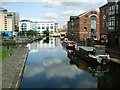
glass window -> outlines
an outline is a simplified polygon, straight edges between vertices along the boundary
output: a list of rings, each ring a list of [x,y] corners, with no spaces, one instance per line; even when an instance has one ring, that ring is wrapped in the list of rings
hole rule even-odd
[[[53,29],[53,26],[49,27],[52,29]]]
[[[43,27],[42,25],[42,29],[45,29],[44,25]]]
[[[46,30],[49,30],[49,27],[46,27]]]
[[[87,21],[88,20],[84,19],[84,23],[87,23]]]
[[[116,6],[116,14],[118,14],[118,3]]]
[[[97,12],[94,12],[94,14],[97,14]]]
[[[90,13],[92,14],[95,13],[91,11]]]
[[[40,29],[40,27],[37,28]]]
[[[104,25],[106,24],[102,23],[102,27],[106,26]]]
[[[84,31],[87,31],[87,27],[84,27]]]

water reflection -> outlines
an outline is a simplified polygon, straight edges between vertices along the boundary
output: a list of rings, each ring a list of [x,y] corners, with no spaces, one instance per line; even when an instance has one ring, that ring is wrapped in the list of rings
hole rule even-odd
[[[98,80],[98,88],[120,88],[120,64],[115,63],[111,62],[109,64],[108,62],[109,68],[109,72],[106,72],[104,75],[104,77],[99,77]]]
[[[119,64],[112,62],[112,61],[104,65],[100,65],[99,63],[94,64],[96,63],[92,64],[94,63],[90,63],[77,57],[76,55],[71,52],[68,52],[68,56],[70,59],[70,64],[72,65],[76,65],[78,68],[79,69],[84,71],[88,73],[94,77],[97,77],[98,79],[97,84],[97,88],[101,89],[102,88],[120,88],[119,86],[120,80],[120,76],[119,78],[120,74],[120,64]]]
[[[58,38],[49,38],[49,43],[45,43],[44,40],[44,39],[40,41],[36,42],[34,42],[28,45],[30,50],[26,64],[26,66],[22,81],[20,87],[21,88],[86,88],[96,88],[97,86],[97,79],[84,72],[82,69],[78,69],[75,65],[70,65],[69,60],[69,59],[67,56],[67,52],[64,50],[63,49],[60,43],[60,39]],[[47,45],[47,46],[44,45],[48,44]],[[36,51],[38,52],[33,52]],[[51,43],[52,42],[54,43]]]
[[[109,67],[106,63],[106,65],[101,65],[97,62],[93,63],[88,62],[79,58],[80,57],[76,57],[78,56],[73,53],[68,51],[68,57],[70,58],[70,62],[71,66],[72,64],[77,66],[78,68],[83,70],[87,72],[93,76],[96,77],[100,77],[104,76],[104,73],[109,71]]]
[[[43,39],[43,40],[35,42],[28,44],[27,45],[28,49],[29,47],[30,52],[37,52],[43,50],[43,51],[47,49],[53,49],[58,46],[58,43],[61,42],[57,39],[59,38],[48,37],[44,38]]]

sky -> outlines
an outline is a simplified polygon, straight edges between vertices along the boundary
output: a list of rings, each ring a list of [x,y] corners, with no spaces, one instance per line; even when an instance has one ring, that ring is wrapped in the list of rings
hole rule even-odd
[[[48,20],[57,22],[59,26],[60,29],[61,27],[62,29],[63,25],[67,24],[67,21],[69,21],[69,17],[72,16],[76,16],[80,15],[80,14],[90,10],[93,9],[97,9],[107,3],[107,0],[0,0],[0,5],[6,9],[10,12],[15,11],[15,12],[19,12],[20,16],[20,19],[22,19],[26,18],[32,20]]]

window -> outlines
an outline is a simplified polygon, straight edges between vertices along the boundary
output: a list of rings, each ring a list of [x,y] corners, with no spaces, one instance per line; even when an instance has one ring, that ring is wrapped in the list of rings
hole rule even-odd
[[[53,29],[53,26],[49,27],[52,29]]]
[[[84,19],[84,23],[87,23],[87,21],[88,20]]]
[[[93,14],[95,13],[91,11],[90,13]]]
[[[40,27],[37,28],[40,29]]]
[[[102,27],[106,26],[104,25],[106,24],[102,23]]]
[[[49,30],[49,27],[46,27],[46,30]]]
[[[116,14],[118,14],[118,3],[116,6]]]
[[[94,14],[97,14],[97,12],[94,12]]]
[[[43,27],[42,25],[42,29],[45,29],[44,25]]]
[[[87,27],[84,27],[84,31],[87,31]]]

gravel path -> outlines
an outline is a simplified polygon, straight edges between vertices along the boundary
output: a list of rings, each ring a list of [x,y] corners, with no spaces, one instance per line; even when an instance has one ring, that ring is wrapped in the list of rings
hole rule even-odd
[[[15,49],[14,50],[12,54],[13,55],[10,55],[7,59],[2,62],[2,88],[18,88],[19,87],[19,83],[21,79],[22,75],[22,74],[26,60],[28,51],[28,48],[24,47],[20,47]]]

